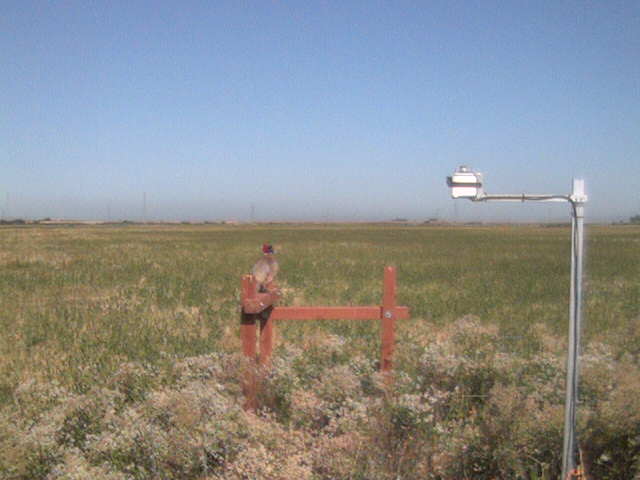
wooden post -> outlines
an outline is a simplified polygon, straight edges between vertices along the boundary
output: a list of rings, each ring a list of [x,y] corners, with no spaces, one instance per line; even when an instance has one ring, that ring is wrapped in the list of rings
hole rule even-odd
[[[396,271],[395,267],[386,267],[384,271],[383,306],[382,307],[381,332],[381,362],[380,367],[382,372],[387,374],[390,373],[393,367],[393,357],[395,346],[396,293]]]
[[[241,336],[243,352],[246,361],[243,384],[243,390],[245,398],[245,402],[244,406],[245,410],[255,410],[257,406],[257,383],[255,367],[256,355],[256,314],[248,314],[243,311],[241,313]],[[242,278],[242,301],[253,298],[256,293],[256,285],[255,281],[251,275],[244,275]]]
[[[259,364],[262,366],[266,366],[270,364],[270,360],[273,348],[274,330],[274,321],[271,317],[273,307],[270,307],[259,314],[260,320],[260,345]]]

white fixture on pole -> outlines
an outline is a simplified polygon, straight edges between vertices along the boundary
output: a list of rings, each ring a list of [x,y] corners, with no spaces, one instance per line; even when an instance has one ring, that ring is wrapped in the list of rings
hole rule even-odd
[[[584,236],[584,205],[588,199],[585,193],[584,180],[580,179],[573,179],[572,195],[496,194],[488,194],[483,191],[483,175],[465,166],[460,166],[447,180],[453,198],[465,198],[475,201],[568,201],[572,208],[572,223],[571,266],[569,339],[567,365],[565,412],[562,470],[562,480],[570,478],[576,468],[576,410],[578,395],[578,382],[581,326],[582,326],[582,283]]]

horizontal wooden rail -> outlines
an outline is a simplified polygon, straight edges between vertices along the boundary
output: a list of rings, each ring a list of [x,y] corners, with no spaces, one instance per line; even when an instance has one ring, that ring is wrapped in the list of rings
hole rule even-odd
[[[278,306],[273,308],[270,319],[279,320],[342,320],[374,320],[383,318],[383,307],[376,306],[283,306]],[[405,306],[399,306],[394,308],[394,317],[397,319],[405,319],[409,318],[409,308]]]

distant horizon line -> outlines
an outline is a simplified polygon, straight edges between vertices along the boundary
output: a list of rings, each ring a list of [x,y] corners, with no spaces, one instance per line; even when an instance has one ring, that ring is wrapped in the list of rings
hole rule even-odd
[[[125,219],[121,220],[96,220],[65,218],[54,218],[46,217],[42,219],[16,218],[0,218],[0,226],[40,225],[47,226],[86,225],[136,225],[140,226],[169,225],[224,225],[228,226],[277,225],[360,225],[372,224],[383,225],[444,226],[467,226],[480,225],[484,226],[501,225],[551,225],[570,226],[570,219],[553,221],[511,220],[472,221],[439,219],[427,219],[423,220],[402,218],[385,220],[289,220],[284,219],[259,221],[230,219],[222,220],[134,220]],[[590,225],[634,225],[634,222],[617,220],[593,220],[585,222]]]

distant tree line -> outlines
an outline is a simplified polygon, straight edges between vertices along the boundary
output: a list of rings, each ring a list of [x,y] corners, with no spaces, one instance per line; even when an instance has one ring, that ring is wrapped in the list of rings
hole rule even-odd
[[[9,220],[1,219],[0,221],[0,225],[22,225],[26,224],[26,221],[22,219],[13,219]]]

